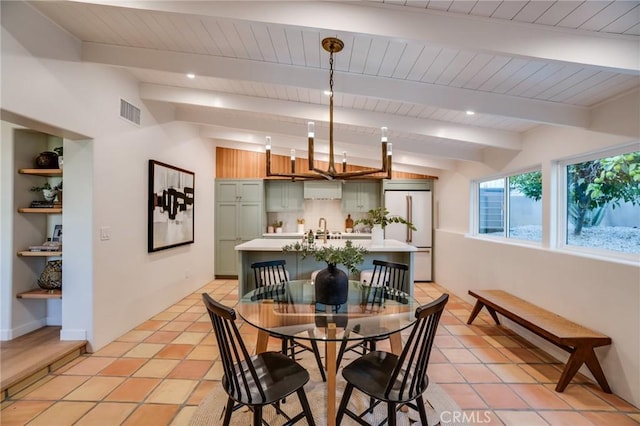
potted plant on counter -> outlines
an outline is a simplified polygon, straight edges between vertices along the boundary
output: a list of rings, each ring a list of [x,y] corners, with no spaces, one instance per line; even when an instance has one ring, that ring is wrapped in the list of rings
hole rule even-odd
[[[277,220],[272,224],[272,225],[274,229],[275,233],[282,233],[283,231],[283,221]]]
[[[397,215],[390,215],[389,211],[384,207],[378,207],[367,211],[367,217],[358,219],[354,222],[354,226],[358,224],[363,224],[371,227],[372,239],[372,244],[381,244],[384,239],[384,230],[386,226],[392,223],[398,223],[407,225],[411,230],[417,230],[413,224],[402,217]]]
[[[329,305],[338,305],[343,304],[347,301],[348,291],[348,282],[349,278],[346,273],[337,267],[338,264],[345,266],[349,272],[356,273],[360,264],[362,264],[364,257],[368,252],[364,247],[358,246],[354,246],[352,240],[346,240],[344,246],[330,245],[325,245],[319,246],[313,243],[310,244],[305,241],[287,245],[282,247],[282,252],[296,252],[300,254],[303,259],[311,255],[318,261],[322,261],[327,264],[327,268],[320,271],[317,275],[315,281],[315,301],[321,303]]]

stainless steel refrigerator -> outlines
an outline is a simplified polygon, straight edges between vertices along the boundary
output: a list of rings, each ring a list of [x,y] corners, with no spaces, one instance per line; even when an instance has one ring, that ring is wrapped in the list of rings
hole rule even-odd
[[[422,191],[408,191],[386,190],[385,195],[385,206],[392,215],[398,215],[410,221],[418,230],[414,231],[402,224],[389,224],[385,230],[385,238],[398,240],[414,246],[419,250],[415,254],[415,262],[414,281],[432,281],[432,192],[428,190]]]

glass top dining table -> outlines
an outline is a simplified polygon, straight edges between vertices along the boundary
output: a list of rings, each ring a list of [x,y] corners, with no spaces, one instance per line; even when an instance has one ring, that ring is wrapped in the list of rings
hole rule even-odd
[[[389,287],[373,286],[357,281],[349,281],[348,297],[346,303],[339,305],[327,305],[316,302],[314,283],[310,280],[294,280],[258,288],[243,295],[236,306],[236,311],[244,321],[258,329],[256,348],[257,353],[266,351],[269,335],[319,341],[325,343],[325,366],[327,378],[327,425],[335,425],[336,363],[336,343],[346,340],[359,340],[376,337],[390,337],[392,352],[399,354],[402,349],[400,332],[415,323],[415,313],[418,303],[407,293]]]

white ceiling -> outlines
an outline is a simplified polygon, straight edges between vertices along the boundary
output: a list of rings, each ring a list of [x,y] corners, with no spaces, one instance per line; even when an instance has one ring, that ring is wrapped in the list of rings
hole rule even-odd
[[[271,135],[274,153],[287,153],[293,147],[306,157],[306,122],[316,121],[316,150],[327,152],[328,118],[329,56],[319,43],[326,36],[338,36],[346,45],[335,57],[335,151],[347,151],[350,163],[377,166],[379,155],[379,127],[387,126],[394,153],[394,168],[415,171],[453,168],[457,161],[480,161],[485,147],[516,151],[521,147],[522,133],[540,125],[589,128],[591,112],[602,104],[640,87],[640,1],[424,1],[317,2],[313,1],[200,1],[49,1],[29,3],[81,41],[83,60],[127,69],[140,83],[141,99],[149,104],[159,102],[175,105],[176,119],[199,124],[203,135],[220,140],[223,145],[263,151],[265,136]],[[186,73],[196,73],[196,79],[187,79]]]

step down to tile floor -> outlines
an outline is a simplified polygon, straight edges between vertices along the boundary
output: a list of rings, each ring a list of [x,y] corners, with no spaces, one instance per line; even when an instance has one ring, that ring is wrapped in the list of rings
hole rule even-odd
[[[59,341],[60,327],[44,327],[38,330],[12,340],[0,343],[1,371],[1,378],[0,385],[2,393],[2,401],[6,400],[22,390],[86,352],[86,341]]]

